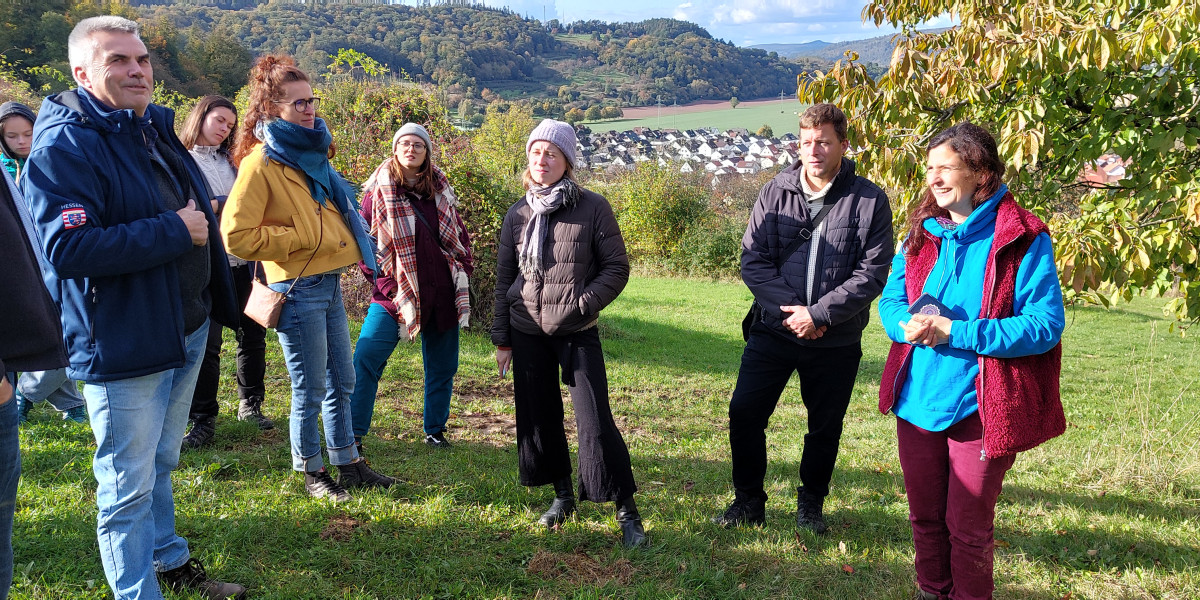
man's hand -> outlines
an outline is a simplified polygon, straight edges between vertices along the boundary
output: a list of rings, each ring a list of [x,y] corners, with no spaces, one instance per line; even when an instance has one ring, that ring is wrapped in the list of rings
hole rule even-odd
[[[808,307],[796,305],[794,306],[781,306],[780,310],[785,313],[792,313],[791,316],[784,319],[783,323],[786,328],[796,334],[798,338],[813,340],[822,337],[827,328],[826,326],[817,327],[813,321],[807,308]]]
[[[177,214],[183,221],[192,239],[193,245],[198,246],[204,246],[207,242],[209,231],[206,216],[200,211],[196,209],[196,204],[194,200],[189,199],[188,204],[183,208],[178,210]]]
[[[7,379],[6,375],[0,372],[0,406],[6,403],[13,398],[13,388]]]

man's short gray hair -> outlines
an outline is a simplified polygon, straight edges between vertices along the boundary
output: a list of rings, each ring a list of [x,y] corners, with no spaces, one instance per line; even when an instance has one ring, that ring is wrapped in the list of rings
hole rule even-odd
[[[125,18],[113,15],[106,15],[87,18],[79,22],[73,29],[68,38],[68,53],[69,63],[72,69],[76,67],[87,67],[92,61],[96,47],[95,42],[90,39],[95,33],[102,32],[125,33],[139,36],[139,27],[136,22]]]

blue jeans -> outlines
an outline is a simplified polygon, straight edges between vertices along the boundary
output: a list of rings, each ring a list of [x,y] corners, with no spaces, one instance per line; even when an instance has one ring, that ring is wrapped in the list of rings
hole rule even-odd
[[[25,372],[20,374],[16,387],[24,402],[33,403],[45,400],[59,412],[64,412],[85,405],[84,400],[80,395],[75,381],[68,378],[65,367],[55,370],[35,372]]]
[[[321,454],[318,414],[323,424],[329,461],[334,465],[347,465],[359,457],[353,438],[349,397],[354,387],[355,379],[347,316],[344,309],[339,274],[324,274],[298,278],[290,293],[291,280],[269,284],[271,288],[287,295],[276,329],[291,380],[292,398],[289,422],[293,468],[298,471],[319,471],[324,465]]]
[[[356,381],[351,401],[355,437],[361,437],[367,434],[372,420],[379,382],[387,362],[400,340],[400,328],[397,322],[384,307],[371,302],[355,348],[354,361]],[[422,360],[424,371],[424,396],[423,429],[427,435],[445,431],[448,418],[454,377],[458,370],[459,352],[459,328],[455,326],[443,333],[422,326],[421,332]]]
[[[7,598],[13,574],[12,532],[21,463],[18,432],[17,402],[14,397],[0,406],[0,600]]]
[[[118,600],[157,600],[163,598],[154,572],[170,570],[183,565],[190,557],[187,541],[176,534],[171,474],[177,465],[193,391],[207,339],[208,322],[185,338],[186,362],[179,368],[134,378],[85,384],[83,390],[97,446],[92,467],[98,484],[96,498],[98,507],[97,532],[100,554],[108,582]]]

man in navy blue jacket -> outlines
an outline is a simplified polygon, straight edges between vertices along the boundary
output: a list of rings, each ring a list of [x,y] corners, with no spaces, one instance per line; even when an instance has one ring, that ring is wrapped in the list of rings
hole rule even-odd
[[[136,23],[119,17],[107,16],[81,20],[68,39],[69,59],[78,88],[46,98],[35,126],[34,140],[23,184],[50,271],[43,275],[54,300],[59,303],[71,377],[84,381],[84,393],[97,444],[93,468],[97,480],[98,542],[107,578],[117,599],[162,599],[158,579],[174,589],[191,588],[210,598],[242,598],[244,587],[210,580],[176,532],[170,473],[177,464],[192,393],[206,341],[209,315],[223,324],[236,325],[237,306],[228,265],[203,177],[173,131],[173,112],[151,103],[154,75]]]
[[[886,194],[876,185],[855,173],[855,162],[843,156],[849,147],[846,116],[835,105],[825,103],[812,106],[800,117],[800,159],[765,185],[755,204],[742,244],[742,277],[761,309],[761,320],[750,328],[728,414],[735,500],[714,522],[726,527],[764,522],[766,495],[763,485],[767,466],[765,428],[793,372],[799,377],[801,398],[807,410],[808,428],[800,461],[796,519],[798,527],[824,534],[827,528],[823,510],[838,451],[843,424],[861,359],[861,334],[868,321],[870,303],[882,292],[894,250],[892,215]]]

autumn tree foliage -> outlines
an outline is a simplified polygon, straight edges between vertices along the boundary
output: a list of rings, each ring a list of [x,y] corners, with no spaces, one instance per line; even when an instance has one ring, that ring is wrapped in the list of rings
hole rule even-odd
[[[799,80],[798,95],[802,102],[830,101],[839,104],[852,118],[851,144],[862,149],[860,161],[873,179],[898,192],[901,216],[922,191],[925,146],[934,133],[966,119],[987,126],[995,134],[1008,167],[1007,182],[1020,201],[1050,222],[1066,299],[1087,299],[1109,304],[1142,292],[1173,296],[1166,309],[1184,322],[1200,318],[1200,269],[1196,250],[1200,239],[1200,90],[1200,5],[1193,0],[1155,0],[969,1],[915,0],[911,2],[872,2],[863,9],[863,20],[902,28],[888,72],[874,80],[852,54],[825,73]],[[1108,152],[1127,160],[1125,179],[1095,184],[1080,177]],[[934,35],[918,32],[916,25],[948,13],[960,25]]]

